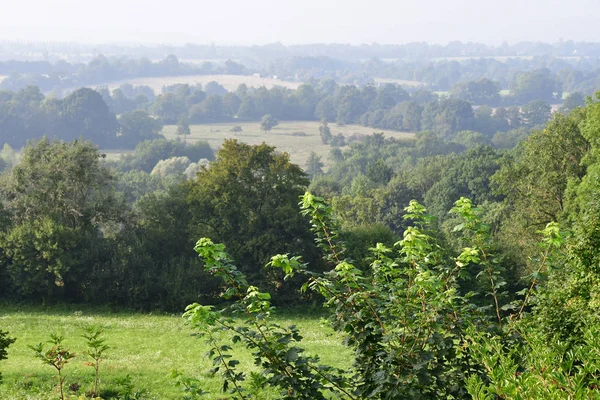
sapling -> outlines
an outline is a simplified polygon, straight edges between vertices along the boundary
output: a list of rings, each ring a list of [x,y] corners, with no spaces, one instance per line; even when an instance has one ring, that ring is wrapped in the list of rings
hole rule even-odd
[[[63,385],[66,378],[62,375],[62,371],[65,366],[75,355],[70,349],[64,348],[62,344],[64,337],[54,334],[50,334],[51,340],[47,341],[53,346],[45,352],[43,343],[33,346],[27,346],[35,352],[34,356],[43,362],[41,363],[54,367],[57,371],[57,375],[59,383],[60,395],[60,399],[64,400]]]
[[[81,336],[86,339],[86,344],[88,349],[83,353],[94,361],[88,362],[84,362],[85,365],[93,367],[95,371],[94,387],[92,394],[94,396],[98,395],[99,369],[100,363],[104,358],[104,353],[111,347],[105,344],[105,339],[103,336],[104,330],[97,326],[93,325],[85,328],[85,334]]]

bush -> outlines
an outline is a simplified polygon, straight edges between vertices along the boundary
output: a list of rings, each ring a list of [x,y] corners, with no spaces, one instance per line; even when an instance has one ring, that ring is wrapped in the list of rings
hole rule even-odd
[[[217,312],[196,303],[187,307],[185,316],[206,338],[211,347],[208,354],[224,381],[223,388],[233,394],[243,393],[247,373],[238,371],[232,345],[219,343],[228,339],[233,344],[242,342],[252,351],[261,374],[251,376],[252,381],[260,376],[262,385],[280,389],[282,399],[324,399],[328,396],[353,399],[432,398],[467,398],[467,381],[476,383],[484,373],[480,363],[470,351],[471,339],[479,332],[504,340],[503,327],[510,325],[507,311],[513,307],[504,294],[504,271],[494,257],[488,226],[480,221],[478,211],[468,199],[461,198],[452,210],[463,222],[455,228],[465,246],[458,256],[454,257],[436,241],[431,218],[420,204],[413,200],[405,210],[413,225],[405,230],[403,240],[396,243],[397,252],[379,242],[373,248],[368,276],[345,256],[346,250],[338,240],[338,232],[331,207],[321,199],[306,192],[301,201],[302,214],[310,217],[316,240],[332,269],[324,273],[312,272],[299,256],[275,255],[266,267],[281,269],[288,280],[298,274],[308,277],[303,289],[320,293],[332,313],[330,321],[334,329],[346,335],[345,343],[353,348],[355,357],[351,371],[343,371],[322,364],[317,356],[306,356],[300,344],[302,336],[295,326],[283,327],[270,322],[271,296],[248,283],[245,276],[234,264],[222,245],[205,238],[200,239],[195,248],[205,263],[205,270],[223,281],[222,297],[230,302],[226,310]],[[464,295],[472,286],[472,281],[477,281],[480,296]],[[510,318],[520,318],[531,292],[518,305],[521,310]],[[245,321],[239,322],[225,315],[240,315]],[[382,234],[392,240],[388,233],[373,232],[377,237]]]
[[[0,330],[0,360],[7,359],[8,354],[7,353],[7,349],[10,345],[16,341],[16,339],[8,337],[8,332],[7,332]],[[2,381],[2,376],[0,373],[0,384]]]

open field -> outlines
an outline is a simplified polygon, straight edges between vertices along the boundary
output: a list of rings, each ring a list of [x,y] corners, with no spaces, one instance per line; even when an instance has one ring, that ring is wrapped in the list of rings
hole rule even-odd
[[[302,83],[296,82],[292,82],[269,78],[262,78],[253,76],[233,75],[193,75],[189,76],[153,77],[131,79],[116,81],[101,85],[98,87],[107,87],[111,90],[117,88],[121,85],[127,83],[131,84],[135,86],[143,85],[151,87],[159,95],[163,87],[176,84],[188,84],[193,85],[198,84],[205,85],[209,82],[216,81],[229,91],[235,91],[239,85],[243,83],[250,87],[259,87],[264,86],[268,88],[275,86],[281,86],[292,89],[296,89]]]
[[[190,127],[192,133],[187,137],[188,141],[206,140],[216,151],[225,139],[233,138],[249,144],[259,144],[263,142],[274,146],[280,151],[288,152],[292,162],[304,167],[309,156],[313,151],[322,157],[322,161],[327,165],[327,158],[332,147],[321,142],[319,130],[320,123],[315,121],[283,121],[266,134],[260,128],[259,122],[227,123],[192,125]],[[329,126],[333,135],[341,134],[347,136],[358,134],[370,135],[374,132],[383,132],[386,137],[402,138],[413,137],[412,133],[389,131],[356,125],[349,125],[339,126],[331,123]],[[175,125],[164,126],[163,133],[168,139],[177,138]],[[234,125],[242,126],[243,131],[238,133],[229,132]],[[293,136],[294,132],[304,132],[307,136]]]
[[[80,336],[84,327],[94,324],[104,327],[107,344],[111,347],[100,367],[100,390],[118,391],[121,386],[115,381],[130,374],[132,384],[136,390],[146,389],[147,393],[139,399],[181,399],[181,393],[168,376],[171,369],[176,368],[187,375],[200,379],[213,394],[205,398],[217,400],[222,381],[209,376],[208,371],[212,366],[212,362],[202,356],[208,349],[203,339],[192,336],[193,330],[186,325],[180,315],[156,315],[124,312],[112,313],[106,310],[102,311],[76,308],[52,308],[3,306],[0,315],[0,327],[18,340],[8,350],[8,359],[0,362],[4,382],[0,387],[0,398],[4,400],[38,400],[55,399],[59,396],[51,391],[56,383],[53,368],[42,364],[32,357],[33,352],[27,346],[46,341],[51,331],[65,336],[64,345],[78,354],[65,368],[66,387],[74,383],[81,384],[80,395],[91,388],[93,369],[82,364],[86,359],[81,353],[85,350],[84,341]],[[349,366],[352,352],[341,344],[341,338],[330,328],[322,324],[319,316],[283,314],[273,318],[283,325],[296,324],[304,334],[303,342],[309,353],[319,355],[324,363],[340,367]],[[234,347],[235,355],[241,362],[241,366],[253,368],[253,358],[244,345]],[[279,399],[278,393],[260,393],[260,399]]]
[[[425,83],[420,81],[406,80],[397,79],[377,78],[373,78],[376,84],[385,84],[389,83],[398,85],[403,86],[412,86],[414,87],[425,86]]]

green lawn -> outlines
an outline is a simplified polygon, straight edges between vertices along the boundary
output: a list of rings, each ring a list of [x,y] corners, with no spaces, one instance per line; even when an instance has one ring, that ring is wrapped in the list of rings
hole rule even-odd
[[[260,128],[259,122],[236,123],[224,123],[191,125],[191,135],[187,137],[187,141],[206,140],[215,150],[220,147],[224,139],[231,138],[250,144],[259,144],[263,142],[274,146],[280,151],[288,152],[292,162],[304,167],[309,155],[313,151],[321,156],[326,165],[331,146],[322,143],[319,132],[320,123],[315,121],[284,121],[266,134]],[[329,125],[332,135],[342,134],[347,137],[356,134],[370,135],[375,132],[383,132],[386,137],[405,138],[415,136],[411,133],[391,131],[355,125],[347,125],[339,126],[333,123]],[[164,127],[163,134],[169,139],[175,139],[176,126],[169,125]],[[229,132],[234,125],[242,126],[243,131],[238,133]],[[293,136],[294,132],[304,132],[307,136]]]
[[[101,389],[116,391],[123,387],[115,381],[129,375],[136,390],[145,389],[144,399],[179,399],[181,395],[168,376],[171,369],[175,368],[201,380],[213,394],[206,399],[218,399],[221,382],[218,378],[211,378],[207,372],[211,367],[211,361],[202,357],[208,347],[202,339],[192,336],[193,331],[178,314],[147,314],[61,307],[56,308],[0,306],[0,329],[9,331],[18,340],[8,349],[8,359],[0,362],[4,382],[0,386],[0,399],[55,399],[59,397],[53,389],[56,383],[53,368],[42,364],[32,357],[32,351],[27,347],[46,340],[51,331],[65,336],[64,344],[78,354],[64,370],[67,377],[66,386],[76,383],[81,384],[80,395],[91,387],[93,369],[83,365],[85,358],[80,353],[85,350],[84,341],[80,336],[85,326],[96,323],[104,328],[108,344],[112,347],[107,354],[107,358],[101,365]],[[295,324],[304,332],[304,344],[310,354],[318,354],[325,363],[341,367],[348,366],[351,359],[351,351],[341,345],[341,338],[328,327],[322,324],[319,316],[296,313],[291,315],[285,313],[274,317],[278,323],[286,325]],[[242,367],[253,368],[253,360],[249,352],[241,345],[234,349]],[[278,398],[277,392],[263,392],[259,398],[270,399]]]

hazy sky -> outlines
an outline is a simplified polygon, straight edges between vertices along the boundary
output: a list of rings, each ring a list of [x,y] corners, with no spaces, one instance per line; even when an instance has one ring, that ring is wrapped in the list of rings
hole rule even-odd
[[[228,44],[258,44],[281,42],[285,44],[326,42],[357,43],[402,43],[418,41],[445,43],[452,40],[473,41],[495,44],[528,40],[553,42],[562,39],[600,41],[600,32],[597,28],[597,20],[600,10],[600,0],[334,0],[93,0],[0,0],[0,39],[43,40],[55,40],[81,42],[166,43],[180,44],[186,42]]]

